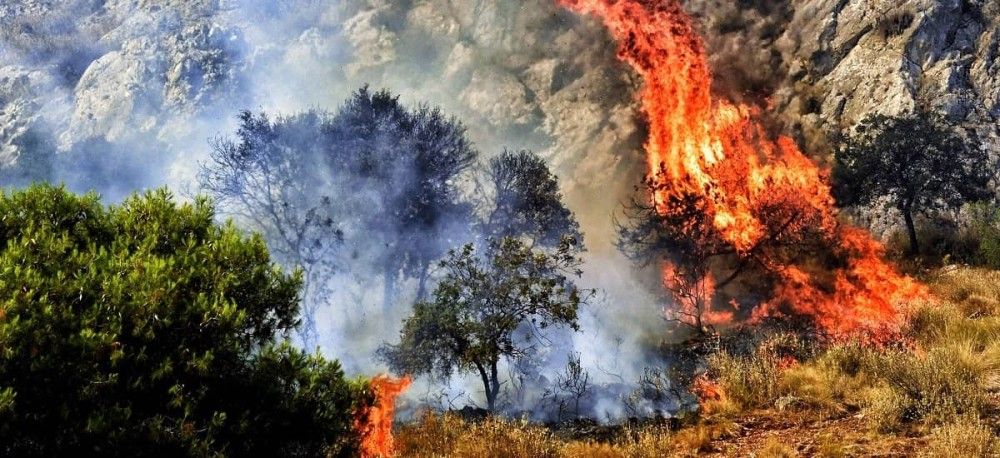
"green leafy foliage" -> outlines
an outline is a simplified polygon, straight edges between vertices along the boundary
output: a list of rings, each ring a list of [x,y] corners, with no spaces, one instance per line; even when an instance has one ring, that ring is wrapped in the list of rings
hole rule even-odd
[[[567,326],[576,330],[578,307],[587,300],[590,291],[578,289],[570,277],[580,275],[575,238],[567,237],[552,251],[534,250],[518,239],[508,237],[491,243],[481,256],[471,244],[452,251],[440,265],[445,272],[430,301],[415,303],[413,314],[404,321],[400,343],[383,348],[382,355],[395,371],[416,374],[435,374],[445,377],[456,371],[475,371],[482,379],[489,409],[493,411],[500,386],[498,365],[502,357],[512,358],[525,354],[529,342],[542,337],[544,330],[551,326]],[[523,334],[517,339],[515,333]]]
[[[976,254],[972,260],[974,264],[979,264],[994,269],[1000,269],[1000,209],[987,203],[976,203],[969,205],[970,221],[970,231],[978,246]]]
[[[839,203],[844,206],[884,204],[899,211],[904,216],[911,254],[917,254],[919,247],[913,216],[920,214],[931,216],[942,210],[960,208],[964,203],[988,198],[992,167],[987,152],[971,133],[961,134],[953,129],[944,119],[924,113],[895,118],[878,115],[866,119],[857,127],[856,134],[845,142],[837,152],[833,174],[834,192]]]
[[[0,196],[0,454],[11,456],[62,456],[70,452],[116,456],[155,455],[311,456],[351,452],[351,413],[358,389],[345,380],[338,363],[291,348],[284,340],[297,324],[299,274],[287,275],[273,265],[262,239],[245,236],[232,225],[216,226],[212,207],[205,199],[179,206],[165,190],[128,198],[120,207],[104,208],[95,195],[77,196],[58,188],[39,186]]]

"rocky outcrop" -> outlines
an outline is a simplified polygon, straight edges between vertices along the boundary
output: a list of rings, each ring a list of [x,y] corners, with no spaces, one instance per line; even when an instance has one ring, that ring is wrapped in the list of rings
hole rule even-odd
[[[795,133],[808,149],[820,155],[829,152],[828,136],[849,128],[867,116],[878,113],[894,115],[919,109],[943,113],[953,120],[995,136],[1000,115],[1000,3],[990,0],[821,0],[754,2],[763,7],[748,8],[709,0],[690,2],[690,8],[702,16],[717,73],[737,88],[763,87],[770,93],[765,102],[775,108],[787,129]]]
[[[641,171],[642,126],[633,100],[638,80],[614,56],[614,48],[599,22],[563,11],[551,0],[348,0],[330,3],[305,0],[106,0],[19,0],[0,3],[0,160],[8,169],[24,158],[96,138],[124,144],[153,140],[188,157],[206,149],[205,138],[228,128],[228,121],[239,108],[262,108],[285,113],[308,108],[333,108],[355,87],[367,83],[401,93],[407,102],[430,101],[465,120],[478,146],[487,156],[505,147],[537,149],[559,169],[570,196],[585,212],[593,206],[603,220]],[[736,100],[773,107],[778,127],[797,136],[817,156],[830,152],[827,137],[872,113],[894,113],[928,108],[984,130],[995,129],[1000,111],[1000,4],[992,0],[763,0],[750,2],[687,0],[684,5],[701,20],[716,76],[716,91]],[[597,188],[603,202],[592,202]]]
[[[45,161],[55,150],[66,151],[74,145],[94,139],[145,145],[152,139],[179,140],[175,126],[186,123],[238,90],[241,65],[238,33],[214,20],[221,5],[212,1],[117,1],[97,2],[80,0],[60,2],[25,0],[0,4],[0,25],[3,29],[0,45],[0,97],[7,117],[0,132],[0,143],[7,172],[36,179],[44,178],[46,167],[27,166]],[[44,143],[21,141],[24,131],[47,138]]]

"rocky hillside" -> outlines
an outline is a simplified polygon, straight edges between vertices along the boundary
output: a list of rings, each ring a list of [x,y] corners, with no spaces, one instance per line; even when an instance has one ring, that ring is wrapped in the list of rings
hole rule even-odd
[[[810,149],[821,154],[827,151],[824,143],[829,134],[851,126],[872,113],[896,114],[914,110],[935,110],[996,136],[1000,109],[1000,4],[992,0],[830,0],[727,2],[706,0],[689,2],[690,9],[700,14],[710,37],[714,63],[726,90],[760,97],[777,110],[782,120]]]
[[[84,142],[100,139],[143,154],[169,156],[156,181],[175,184],[191,177],[194,163],[207,147],[205,139],[229,129],[234,112],[244,108],[290,111],[337,105],[350,89],[365,83],[392,88],[408,101],[429,100],[464,118],[483,152],[490,155],[504,147],[539,149],[552,159],[587,226],[588,208],[602,221],[635,179],[642,133],[632,98],[637,81],[614,57],[614,46],[596,21],[575,16],[556,7],[553,0],[348,0],[330,3],[313,0],[68,0],[15,0],[0,3],[0,165],[8,182],[59,174],[57,157]],[[758,0],[752,1],[686,0],[689,9],[701,18],[717,75],[717,89],[735,98],[775,108],[782,125],[819,156],[827,153],[826,137],[873,112],[896,113],[917,108],[933,109],[986,130],[995,130],[1000,112],[1000,4],[992,0]]]

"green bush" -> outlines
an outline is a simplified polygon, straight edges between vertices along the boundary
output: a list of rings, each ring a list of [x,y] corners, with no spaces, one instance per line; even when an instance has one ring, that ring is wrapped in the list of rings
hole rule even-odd
[[[61,456],[65,455],[148,456],[309,456],[351,453],[351,412],[359,398],[337,364],[292,348],[283,338],[297,325],[299,274],[287,275],[274,266],[260,237],[245,237],[234,226],[213,224],[213,207],[204,200],[178,206],[165,190],[134,196],[118,207],[104,208],[95,195],[76,196],[58,188],[39,186],[0,196],[0,456]]]
[[[970,216],[969,232],[978,243],[978,248],[975,258],[969,261],[973,264],[978,265],[1000,270],[1000,210],[996,206],[985,203],[976,203],[968,206],[967,210]]]

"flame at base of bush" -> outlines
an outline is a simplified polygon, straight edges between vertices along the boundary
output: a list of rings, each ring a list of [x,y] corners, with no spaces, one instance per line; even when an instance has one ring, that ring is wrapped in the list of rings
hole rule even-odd
[[[408,388],[412,381],[410,377],[394,378],[384,375],[373,377],[369,383],[374,399],[373,405],[357,411],[355,421],[355,429],[360,437],[360,456],[365,458],[390,457],[395,455],[395,445],[392,431],[396,398]]]
[[[645,81],[639,100],[648,119],[649,135],[645,146],[648,164],[649,207],[661,218],[673,244],[684,248],[667,254],[663,284],[674,298],[674,311],[684,323],[698,327],[725,324],[738,318],[753,321],[789,315],[809,317],[828,336],[846,338],[868,335],[874,341],[889,341],[905,322],[905,310],[900,304],[929,295],[924,286],[901,274],[883,260],[883,247],[864,231],[839,222],[826,172],[802,152],[791,138],[772,136],[759,120],[760,109],[719,99],[712,92],[712,76],[704,44],[691,17],[684,11],[679,0],[557,0],[570,9],[599,17],[619,44],[619,58],[630,65]],[[752,269],[750,292],[718,294],[741,273]]]

